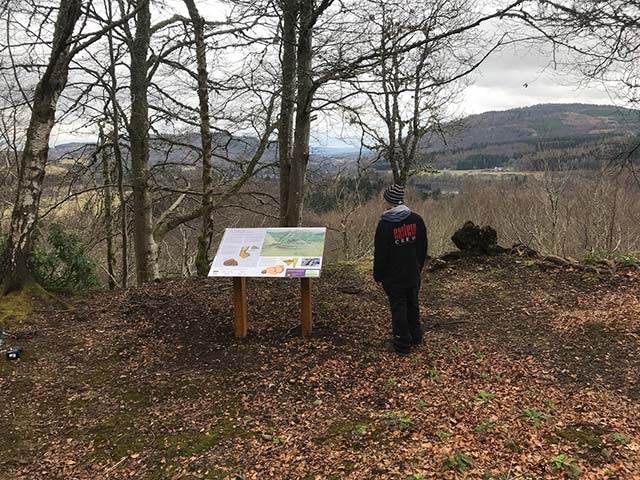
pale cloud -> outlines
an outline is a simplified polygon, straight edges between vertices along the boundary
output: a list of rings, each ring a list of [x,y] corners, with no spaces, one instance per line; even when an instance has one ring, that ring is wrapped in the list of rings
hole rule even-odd
[[[538,48],[519,46],[520,47],[506,49],[489,58],[473,76],[473,84],[466,89],[458,109],[464,115],[529,106],[544,103],[567,103],[624,104],[616,99],[612,90],[597,82],[584,85],[584,79],[569,73],[560,65],[556,64],[550,51]]]

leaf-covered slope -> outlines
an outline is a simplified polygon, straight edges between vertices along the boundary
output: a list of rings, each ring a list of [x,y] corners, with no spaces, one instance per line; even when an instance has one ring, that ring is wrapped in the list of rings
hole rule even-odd
[[[386,351],[382,344],[390,334],[388,306],[383,292],[373,283],[368,265],[343,265],[326,269],[324,278],[314,283],[315,338],[308,342],[299,337],[299,283],[287,280],[249,280],[249,337],[239,342],[233,338],[231,290],[227,279],[173,281],[77,300],[75,312],[43,312],[30,319],[39,336],[25,344],[25,357],[17,363],[0,362],[0,389],[12,403],[0,411],[0,461],[5,478],[89,478],[354,479],[460,478],[461,469],[471,478],[558,478],[579,468],[586,478],[637,478],[640,473],[640,387],[637,373],[640,369],[640,300],[637,273],[608,278],[564,270],[545,272],[520,259],[502,257],[458,260],[449,268],[425,275],[421,303],[426,323],[425,343],[405,358]]]

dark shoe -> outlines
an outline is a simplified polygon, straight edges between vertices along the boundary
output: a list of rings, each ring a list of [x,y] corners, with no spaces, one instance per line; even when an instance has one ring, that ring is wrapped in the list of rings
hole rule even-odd
[[[386,340],[384,343],[384,349],[389,352],[393,352],[403,356],[407,355],[411,354],[410,353],[409,349],[404,349],[406,348],[399,347],[394,344],[393,340]]]
[[[411,342],[410,342],[412,346],[417,346],[422,344],[423,340],[423,338],[421,337],[417,339],[412,338]]]

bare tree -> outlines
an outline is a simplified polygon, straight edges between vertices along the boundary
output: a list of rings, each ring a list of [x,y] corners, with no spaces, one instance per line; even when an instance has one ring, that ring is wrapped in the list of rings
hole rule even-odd
[[[281,176],[281,225],[298,226],[302,215],[305,178],[308,164],[311,121],[317,112],[353,94],[352,92],[331,92],[330,85],[340,81],[351,80],[367,75],[371,70],[415,51],[429,52],[429,47],[473,30],[488,21],[498,18],[524,4],[526,0],[517,0],[490,14],[480,12],[472,16],[462,15],[461,20],[447,28],[436,30],[430,35],[412,37],[399,33],[401,40],[392,46],[371,41],[380,38],[382,24],[376,24],[372,7],[377,3],[366,1],[342,2],[304,0],[300,2],[282,0],[278,5],[281,16],[281,54],[282,92],[279,137]],[[424,61],[420,74],[420,78],[428,79],[429,65]],[[382,4],[392,3],[388,7],[389,11],[402,7],[405,2],[376,2]],[[418,90],[426,90],[433,82],[418,84]],[[422,136],[423,125],[415,126],[416,137]],[[416,13],[426,5],[416,3]],[[451,83],[453,79],[446,81],[438,80],[437,84]],[[438,0],[435,4],[441,4],[444,0]],[[295,108],[295,120],[292,112]]]
[[[640,80],[638,67],[640,39],[640,2],[636,0],[583,0],[579,2],[560,0],[540,0],[527,6],[518,12],[512,12],[512,15],[523,20],[544,38],[551,41],[555,48],[554,53],[574,53],[573,57],[560,56],[555,58],[559,64],[578,70],[587,78],[599,80],[620,82],[629,88],[630,101],[637,102],[638,98],[636,93]]]
[[[282,38],[281,42],[282,82],[281,123],[278,133],[278,141],[280,149],[281,183],[280,196],[281,225],[290,226],[298,226],[301,220],[304,194],[304,186],[309,156],[313,98],[317,87],[314,81],[313,64],[313,43],[314,29],[320,17],[332,4],[334,0],[322,0],[317,3],[313,0],[281,0],[280,5],[282,16]],[[295,120],[293,112],[295,107]]]
[[[105,148],[106,138],[102,125],[99,125],[99,145],[101,152],[103,191],[103,215],[106,246],[108,285],[111,290],[115,289],[116,285],[114,244],[114,239],[112,181],[112,168],[107,148]]]
[[[193,28],[196,52],[198,93],[200,120],[200,132],[202,148],[202,188],[203,192],[202,209],[202,230],[198,239],[196,262],[197,273],[203,277],[207,274],[209,266],[208,254],[213,234],[213,215],[212,204],[213,182],[211,157],[212,141],[209,110],[209,89],[206,54],[205,33],[205,20],[200,15],[194,0],[184,0],[187,7]]]
[[[43,63],[35,58],[26,58],[24,63],[17,64],[13,55],[10,38],[4,48],[8,51],[12,69],[16,75],[19,69],[33,70],[42,72],[32,93],[20,87],[20,92],[32,111],[20,159],[16,191],[16,200],[13,207],[10,231],[2,264],[5,292],[19,289],[30,279],[29,262],[35,243],[35,237],[39,216],[39,210],[48,155],[51,132],[55,122],[58,102],[67,84],[70,64],[75,56],[95,44],[105,33],[127,21],[128,16],[112,23],[94,25],[94,30],[87,28],[87,21],[79,22],[82,17],[87,18],[92,8],[91,2],[85,3],[79,0],[60,0],[57,7],[37,2],[31,5],[20,5],[14,13],[37,22],[39,14],[41,25],[33,31],[22,31],[23,36],[31,36],[36,40],[22,42],[20,47],[30,55],[44,47],[50,49],[48,60]],[[46,24],[52,12],[58,10],[51,40],[45,37]],[[74,36],[77,25],[81,26]],[[9,4],[7,11],[12,10]]]
[[[32,113],[20,162],[16,200],[12,212],[11,228],[2,265],[5,292],[21,289],[30,277],[28,262],[34,246],[41,194],[49,146],[49,139],[55,119],[57,101],[67,81],[69,63],[73,55],[71,39],[77,22],[82,14],[82,2],[78,0],[61,0],[58,11],[48,65],[35,90],[31,105]]]
[[[580,74],[581,82],[602,82],[610,93],[633,105],[638,105],[640,101],[640,19],[640,0],[583,0],[579,2],[562,0],[541,0],[537,2],[531,2],[519,11],[510,12],[509,15],[523,21],[541,37],[553,45],[553,65],[561,71]],[[623,155],[617,157],[615,163],[623,168],[629,167],[636,181],[640,182],[633,159],[638,148],[637,138],[633,146]]]

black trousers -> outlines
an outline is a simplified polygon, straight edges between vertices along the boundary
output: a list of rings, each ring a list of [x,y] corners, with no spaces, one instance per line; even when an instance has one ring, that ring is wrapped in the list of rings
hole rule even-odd
[[[418,293],[419,294],[420,285],[413,287],[395,287],[391,285],[384,285],[385,291],[389,299],[392,317],[393,343],[396,351],[407,353],[411,344],[417,344],[421,342],[423,334],[420,322]]]

